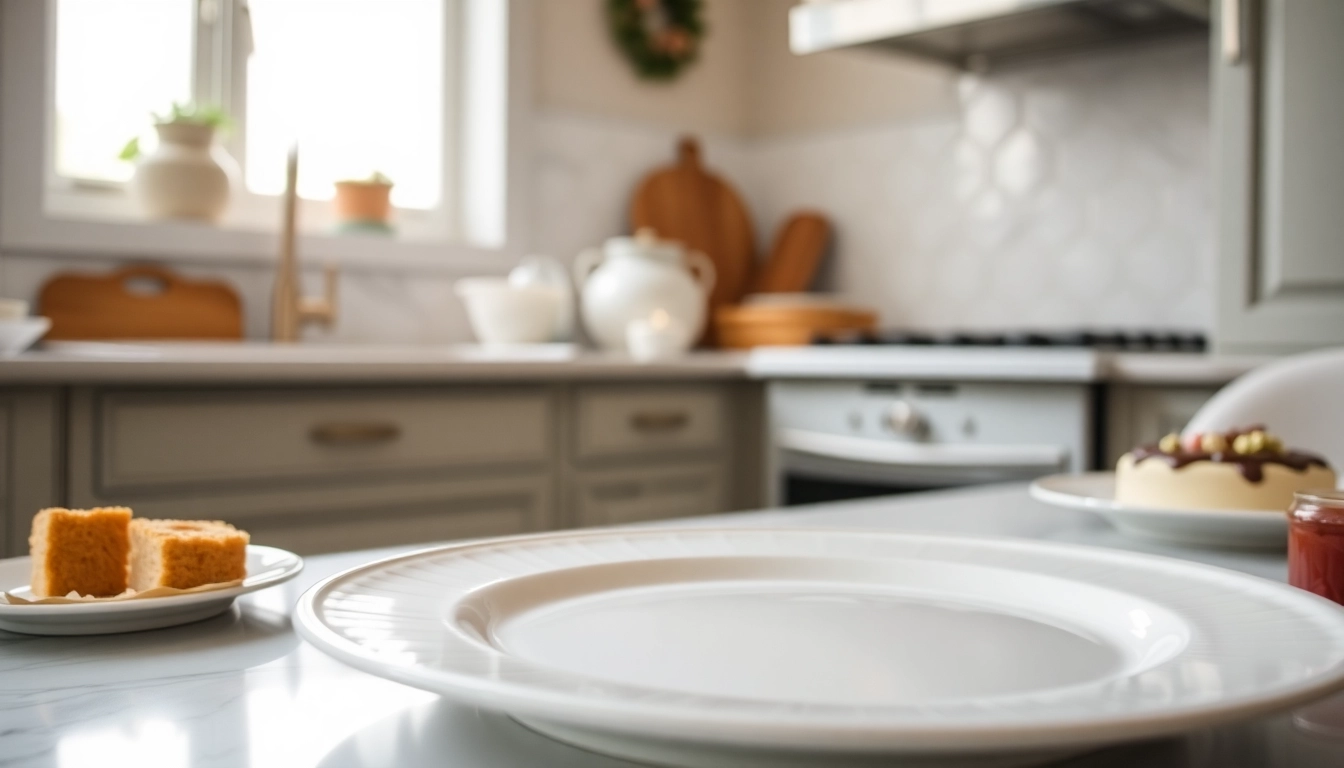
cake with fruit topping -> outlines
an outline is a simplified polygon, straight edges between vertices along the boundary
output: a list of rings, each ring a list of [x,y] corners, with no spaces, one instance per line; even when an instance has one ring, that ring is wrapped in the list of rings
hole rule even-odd
[[[1173,509],[1223,509],[1284,511],[1291,504],[1296,491],[1312,488],[1335,488],[1336,473],[1322,457],[1306,452],[1286,449],[1280,439],[1257,426],[1248,429],[1187,435],[1184,439],[1175,434],[1168,435],[1155,445],[1142,446],[1120,457],[1116,472],[1116,500],[1128,506]]]

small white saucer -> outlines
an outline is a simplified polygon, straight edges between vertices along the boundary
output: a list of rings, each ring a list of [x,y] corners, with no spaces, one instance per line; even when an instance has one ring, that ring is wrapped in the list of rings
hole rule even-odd
[[[31,635],[85,635],[108,634],[162,628],[206,619],[227,610],[237,596],[286,582],[299,574],[303,567],[302,558],[292,552],[265,546],[249,545],[247,549],[247,578],[238,586],[221,590],[135,600],[44,605],[11,605],[0,599],[0,629]],[[27,583],[31,577],[31,557],[0,560],[0,588],[16,596],[31,599]]]
[[[1091,511],[1103,516],[1121,532],[1142,538],[1189,546],[1232,548],[1281,549],[1286,546],[1287,520],[1285,510],[1168,509],[1127,506],[1115,500],[1115,472],[1092,472],[1079,474],[1058,474],[1037,479],[1031,484],[1030,493],[1033,498],[1055,506]]]

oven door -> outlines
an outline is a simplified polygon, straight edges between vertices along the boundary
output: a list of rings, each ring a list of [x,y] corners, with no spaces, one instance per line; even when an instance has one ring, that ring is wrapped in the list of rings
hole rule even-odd
[[[778,430],[775,439],[781,469],[783,502],[787,505],[803,504],[996,482],[1022,481],[1065,470],[1070,460],[1068,448],[1059,445],[1035,444],[920,443],[849,436],[787,428]]]

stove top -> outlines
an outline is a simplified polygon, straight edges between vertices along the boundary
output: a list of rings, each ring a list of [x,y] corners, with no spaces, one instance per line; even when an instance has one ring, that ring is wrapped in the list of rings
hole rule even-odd
[[[1183,331],[1106,331],[1084,330],[1071,331],[945,332],[906,330],[888,330],[873,332],[849,332],[826,335],[814,339],[813,345],[903,346],[908,347],[968,347],[1073,348],[1149,352],[1203,352],[1208,345],[1203,333]]]

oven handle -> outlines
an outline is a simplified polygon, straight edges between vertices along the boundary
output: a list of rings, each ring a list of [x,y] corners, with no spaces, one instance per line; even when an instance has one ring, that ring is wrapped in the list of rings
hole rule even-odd
[[[1068,460],[1068,450],[1061,446],[1036,444],[916,444],[876,440],[795,429],[781,429],[777,436],[777,446],[788,450],[833,459],[897,466],[963,468],[1058,468]]]

